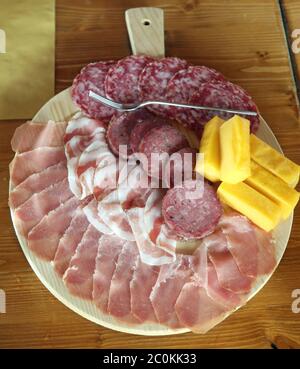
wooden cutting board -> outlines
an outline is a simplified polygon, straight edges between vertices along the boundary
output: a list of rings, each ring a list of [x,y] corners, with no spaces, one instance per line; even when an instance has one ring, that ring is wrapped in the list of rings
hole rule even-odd
[[[184,328],[173,329],[157,324],[150,324],[130,325],[116,320],[112,317],[101,312],[92,303],[73,296],[69,293],[62,280],[55,272],[51,264],[41,260],[37,257],[28,249],[26,240],[17,230],[16,225],[15,230],[19,241],[25,255],[30,265],[38,277],[54,296],[71,309],[83,317],[108,328],[127,333],[146,335],[166,335],[184,333],[190,331]],[[145,54],[155,56],[164,56],[163,12],[161,9],[149,8],[137,8],[126,11],[126,22],[129,32],[132,49],[137,54]],[[70,89],[66,89],[54,97],[46,104],[45,104],[32,120],[36,122],[45,122],[52,120],[59,122],[68,120],[78,109],[73,103],[70,96]],[[293,219],[293,215],[289,219],[279,225],[273,233],[276,241],[276,256],[278,265],[282,257],[289,239]],[[262,117],[258,136],[275,148],[280,151],[282,150],[275,137],[265,121]],[[258,278],[252,289],[248,299],[249,300],[261,289],[272,275],[266,275]],[[16,224],[13,213],[11,213],[14,226]]]

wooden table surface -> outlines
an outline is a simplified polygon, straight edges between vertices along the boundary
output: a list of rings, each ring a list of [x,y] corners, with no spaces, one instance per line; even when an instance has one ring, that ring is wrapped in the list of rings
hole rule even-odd
[[[145,1],[123,0],[58,0],[56,8],[56,93],[66,88],[83,65],[91,61],[120,58],[130,53],[123,12],[130,7],[147,6],[162,7],[165,11],[165,25],[166,55],[185,58],[191,63],[207,65],[218,69],[230,79],[247,89],[256,101],[262,114],[272,129],[288,158],[300,163],[300,124],[279,10],[277,1],[272,0],[254,1],[160,0]],[[53,297],[33,273],[22,252],[14,233],[7,204],[8,192],[8,165],[13,156],[10,146],[10,140],[15,130],[23,121],[0,121],[0,168],[1,180],[0,203],[0,288],[6,292],[7,304],[7,314],[0,314],[0,347],[30,347],[149,348],[200,348],[241,347],[245,348],[300,347],[300,315],[292,312],[292,291],[300,288],[300,205],[296,210],[291,237],[284,257],[268,284],[249,303],[207,334],[203,336],[190,333],[168,337],[142,337],[115,332],[98,326],[74,313]],[[284,4],[290,29],[300,28],[300,11],[299,0],[285,0]],[[300,61],[297,55],[298,66],[300,71]]]

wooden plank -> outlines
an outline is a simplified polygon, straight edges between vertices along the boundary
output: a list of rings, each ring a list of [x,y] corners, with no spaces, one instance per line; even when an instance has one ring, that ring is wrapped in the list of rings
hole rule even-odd
[[[191,333],[172,337],[138,337],[112,331],[96,325],[75,314],[59,302],[45,289],[31,270],[22,253],[14,234],[10,220],[7,203],[8,185],[8,164],[13,155],[10,150],[10,139],[15,129],[21,122],[0,122],[0,173],[1,177],[0,212],[4,215],[0,224],[0,287],[7,293],[7,314],[0,314],[0,347],[72,347],[127,348],[132,347],[147,348],[254,347],[270,348],[272,342],[279,347],[300,347],[300,319],[291,309],[291,291],[300,287],[300,208],[296,210],[293,229],[288,248],[279,267],[266,287],[248,304],[206,335],[200,336]],[[152,0],[151,6],[163,8],[165,12],[166,54],[180,56],[196,64],[203,64],[214,67],[248,90],[257,102],[264,117],[275,133],[286,155],[300,164],[300,130],[286,51],[276,1],[268,0],[259,3],[248,0],[242,2],[232,1],[162,1]],[[84,64],[95,60],[119,58],[130,53],[128,39],[125,29],[124,11],[130,7],[147,6],[148,2],[131,0],[111,2],[92,0],[87,3],[80,0],[57,0],[56,72],[56,92],[70,86],[75,75]],[[296,0],[289,0],[295,21],[300,18],[300,10]]]

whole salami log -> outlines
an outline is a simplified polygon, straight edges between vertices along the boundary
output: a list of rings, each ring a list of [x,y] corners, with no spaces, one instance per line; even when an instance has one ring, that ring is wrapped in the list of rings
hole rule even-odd
[[[115,101],[122,103],[135,103],[141,101],[140,96],[140,92],[138,82],[139,76],[143,69],[153,58],[147,56],[143,56],[129,56],[119,60],[117,64],[113,65],[108,72],[105,81],[105,92],[107,97]]]
[[[217,225],[222,214],[222,208],[220,203],[212,186],[203,180],[198,179],[184,181],[182,185],[169,189],[163,200],[162,207],[162,211],[164,219],[169,228],[175,232],[179,236],[188,239],[200,239],[212,233]]]
[[[113,61],[107,61],[105,62],[97,62],[89,64],[83,68],[79,74],[74,79],[71,91],[71,95],[73,100],[75,104],[79,106],[84,113],[91,118],[102,120],[107,123],[108,123],[115,112],[115,110],[95,101],[89,97],[89,90],[103,96],[105,95],[104,87],[104,83],[106,75],[110,67],[116,63]]]
[[[157,178],[161,178],[162,173],[162,169],[165,164],[166,160],[169,160],[169,155],[189,145],[186,139],[183,134],[174,127],[170,125],[166,124],[165,125],[157,127],[152,128],[143,138],[139,146],[139,152],[145,155],[147,161],[146,163],[142,162],[144,170],[148,171],[148,175]]]

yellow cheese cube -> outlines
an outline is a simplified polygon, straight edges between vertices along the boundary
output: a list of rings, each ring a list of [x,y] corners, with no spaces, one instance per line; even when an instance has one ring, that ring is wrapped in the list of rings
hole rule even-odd
[[[216,115],[215,117],[208,122],[205,126],[201,140],[200,145],[199,153],[204,154],[204,162],[203,164],[200,157],[196,164],[195,170],[206,178],[213,182],[220,181],[220,147],[219,130],[224,121]]]
[[[220,179],[225,182],[234,184],[242,181],[251,175],[250,162],[250,121],[241,117],[236,115],[221,125],[220,132],[221,162]]]
[[[258,226],[268,232],[275,228],[279,222],[281,215],[281,208],[271,200],[243,182],[236,184],[231,184],[222,182],[217,191],[220,200],[247,217]]]
[[[252,160],[251,163],[251,176],[244,181],[249,185],[268,197],[275,202],[281,207],[282,214],[282,218],[285,219],[289,216],[295,207],[299,200],[300,194],[295,190],[287,185],[284,181],[267,170]]]
[[[299,180],[300,172],[300,166],[290,160],[281,154],[276,150],[255,136],[256,135],[251,134],[250,140],[251,150],[251,158],[263,167],[268,170],[288,184],[289,186],[294,188],[297,184]]]

